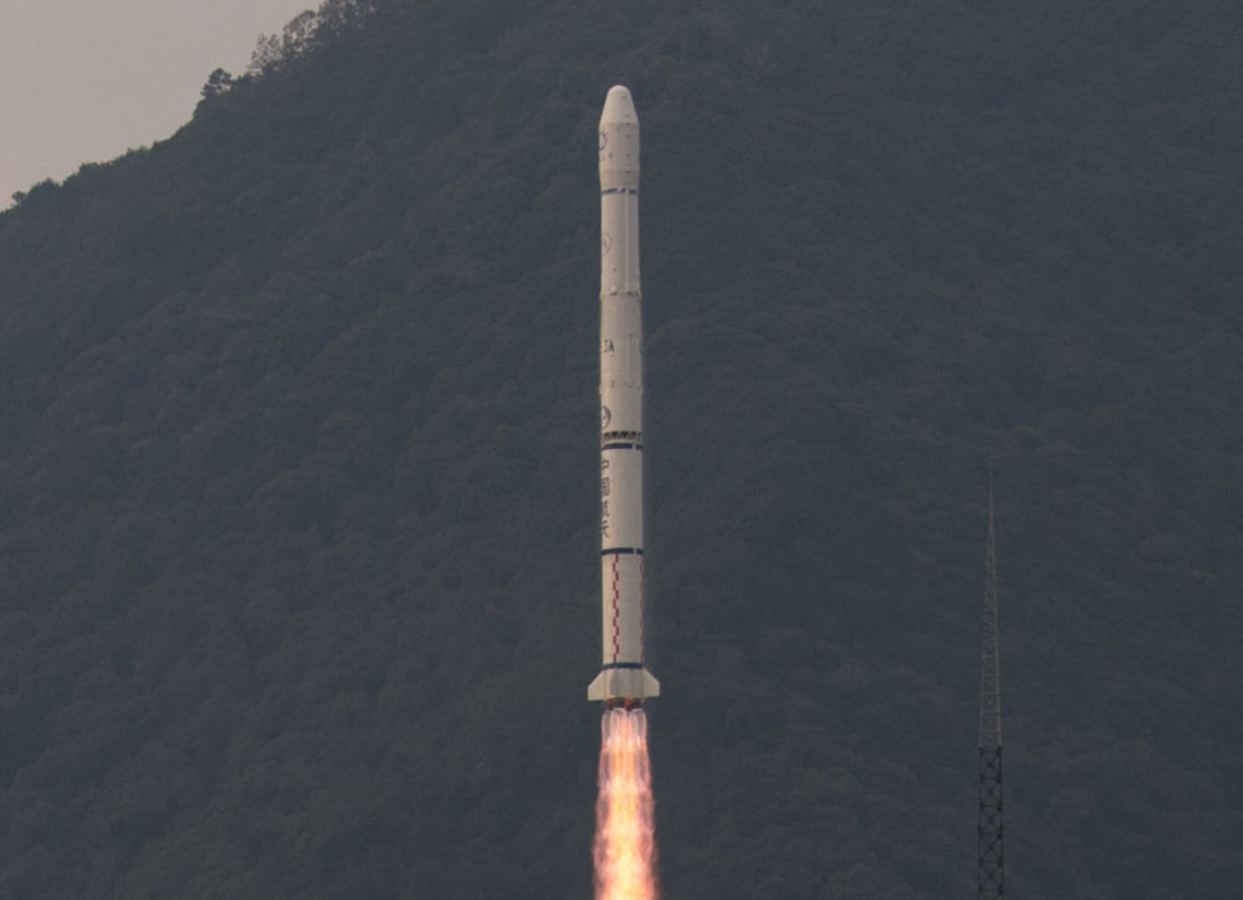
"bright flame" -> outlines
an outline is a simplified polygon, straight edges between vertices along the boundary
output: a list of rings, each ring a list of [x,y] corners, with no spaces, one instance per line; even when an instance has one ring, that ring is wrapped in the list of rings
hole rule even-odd
[[[602,747],[598,774],[597,828],[594,850],[596,900],[657,900],[654,799],[651,785],[645,715],[642,709],[606,711],[602,723]]]

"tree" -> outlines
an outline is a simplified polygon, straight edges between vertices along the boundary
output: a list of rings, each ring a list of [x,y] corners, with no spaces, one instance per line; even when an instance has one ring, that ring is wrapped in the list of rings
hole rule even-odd
[[[210,75],[201,92],[201,96],[205,99],[217,97],[229,92],[235,84],[233,75],[221,68],[217,68]]]

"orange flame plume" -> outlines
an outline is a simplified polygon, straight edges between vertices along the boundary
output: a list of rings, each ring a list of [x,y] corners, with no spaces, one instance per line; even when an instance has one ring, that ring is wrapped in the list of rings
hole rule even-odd
[[[596,900],[657,900],[654,798],[651,785],[645,715],[642,709],[613,709],[605,712],[602,723],[602,745],[598,776],[597,827],[594,850]]]

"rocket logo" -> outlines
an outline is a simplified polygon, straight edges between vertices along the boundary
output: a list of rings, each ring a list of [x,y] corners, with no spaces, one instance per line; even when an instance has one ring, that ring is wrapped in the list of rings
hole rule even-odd
[[[611,411],[608,407],[602,407],[601,410],[602,428],[607,429],[611,423],[612,416]]]

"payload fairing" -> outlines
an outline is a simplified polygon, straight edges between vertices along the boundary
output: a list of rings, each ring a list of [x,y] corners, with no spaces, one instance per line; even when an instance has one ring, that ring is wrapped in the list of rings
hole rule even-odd
[[[643,408],[643,349],[639,252],[639,213],[640,145],[639,122],[629,90],[621,85],[609,89],[599,125],[599,169],[601,193],[601,319],[600,345],[601,449],[600,467],[603,640],[603,670],[588,688],[588,700],[603,701],[609,707],[634,707],[659,694],[659,682],[644,667]]]

